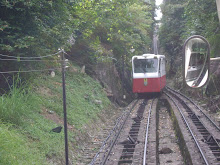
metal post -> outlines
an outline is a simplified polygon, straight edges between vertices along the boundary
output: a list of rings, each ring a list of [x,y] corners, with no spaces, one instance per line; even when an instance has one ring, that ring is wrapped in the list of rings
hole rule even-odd
[[[125,60],[124,56],[126,55],[123,55],[122,58],[122,89],[123,99],[126,99],[125,90],[124,79],[125,81],[124,68]]]
[[[122,96],[123,94],[122,98],[124,95],[124,55],[122,55]]]
[[[66,165],[68,165],[68,160],[69,162],[68,157],[68,139],[67,124],[67,119],[66,104],[66,95],[65,80],[65,70],[66,66],[64,54],[64,50],[62,50],[61,58],[62,62],[62,78],[63,94],[63,105],[64,121],[64,127],[65,143],[65,151]]]

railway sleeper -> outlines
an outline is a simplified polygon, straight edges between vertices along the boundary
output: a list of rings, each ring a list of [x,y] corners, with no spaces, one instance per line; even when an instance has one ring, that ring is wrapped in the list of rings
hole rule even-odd
[[[140,124],[133,124],[131,128],[132,129],[136,129],[140,128]]]
[[[124,148],[124,145],[122,149],[122,147],[117,147],[117,150],[120,151],[122,152],[120,153],[133,153],[134,148]],[[129,151],[129,149],[130,149],[130,150]]]
[[[130,138],[131,137],[135,140],[129,139],[129,138],[128,136],[129,141],[136,141],[137,139],[138,134],[130,134]]]
[[[140,117],[136,117],[132,119],[135,121],[133,122],[137,123],[141,123],[141,121],[143,117],[142,118]]]
[[[124,155],[120,157],[120,160],[129,159],[133,158],[133,154],[129,154],[131,155]]]
[[[200,129],[205,130],[207,129],[202,125],[199,125],[198,124],[197,129],[198,129],[202,130]]]
[[[135,148],[123,148],[122,154],[123,153],[130,152],[134,152]],[[126,147],[126,146],[125,145],[125,147]]]
[[[216,158],[219,162],[220,161],[220,157],[219,156]]]
[[[134,161],[130,160],[119,160],[118,163],[118,165],[127,164],[128,163],[130,164]]]
[[[132,129],[139,129],[140,128],[140,124],[139,126],[137,125],[133,126],[132,125]]]
[[[192,118],[192,121],[196,123],[196,122],[201,123],[199,119],[197,118]]]
[[[211,134],[208,132],[199,132],[204,136],[202,137],[206,137]]]
[[[201,122],[197,122],[199,123],[193,123],[197,126],[203,126],[204,127]]]
[[[132,129],[131,127],[130,131],[139,131],[140,127],[140,124],[139,127],[135,127],[135,129],[132,125]]]
[[[205,142],[209,145],[212,146],[216,145],[216,143],[214,142]],[[219,152],[220,152],[220,151],[219,150]]]
[[[195,123],[201,123],[199,119],[197,118],[192,118],[192,121]]]
[[[207,132],[207,130],[205,129],[199,129],[199,132]]]
[[[215,146],[210,146],[208,147],[212,150],[219,150],[220,149],[217,145]]]
[[[121,157],[128,156],[134,157],[132,156],[134,156],[133,152],[131,153],[122,153]]]
[[[212,151],[212,153],[218,158],[220,158],[220,152],[216,150]]]
[[[133,134],[137,133],[138,135],[139,130],[137,131],[130,131],[129,134]]]
[[[126,145],[127,148],[132,148],[130,149],[135,148],[136,144],[128,144],[124,144],[124,147]],[[122,149],[124,149],[123,147]]]

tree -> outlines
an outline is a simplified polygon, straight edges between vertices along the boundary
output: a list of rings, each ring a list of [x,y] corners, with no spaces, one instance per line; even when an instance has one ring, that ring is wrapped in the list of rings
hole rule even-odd
[[[185,13],[184,9],[186,5],[186,1],[169,0],[165,0],[161,8],[163,15],[161,22],[162,23],[159,34],[160,45],[164,50],[165,55],[170,58],[170,72],[171,74],[175,74],[177,65],[174,65],[176,61],[180,62],[181,55],[183,42],[182,37],[185,31],[185,17],[184,13]]]
[[[0,52],[5,53],[12,54],[16,56],[37,56],[57,51],[58,48],[66,44],[68,39],[73,31],[72,24],[72,20],[67,4],[60,0],[52,1],[36,0],[28,1],[24,0],[20,0],[12,1],[2,0],[0,3],[0,33],[1,37],[0,44]]]
[[[95,58],[103,59],[106,56],[112,56],[112,52],[115,58],[120,59],[124,55],[131,55],[130,49],[133,48],[136,50],[135,54],[141,54],[146,53],[151,46],[152,39],[150,35],[151,35],[152,31],[152,26],[154,22],[152,18],[152,5],[146,4],[142,1],[138,0],[116,0],[108,0],[86,1],[82,0],[74,4],[73,8],[74,16],[77,21],[77,25],[79,25],[77,31],[77,44],[81,46],[83,45],[79,43],[83,43],[88,49],[87,53],[88,53]],[[75,54],[84,54],[79,50],[73,49],[79,53]]]
[[[212,47],[212,57],[217,55],[217,57],[220,52],[219,41],[220,43],[220,31],[218,18],[217,11],[216,2],[212,0],[188,0],[187,3],[185,10],[186,24],[186,33],[182,36],[185,38],[195,34],[200,35],[202,35],[207,38],[210,43]]]

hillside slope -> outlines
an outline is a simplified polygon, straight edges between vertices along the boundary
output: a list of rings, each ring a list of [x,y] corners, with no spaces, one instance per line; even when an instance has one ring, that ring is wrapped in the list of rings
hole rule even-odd
[[[52,129],[63,125],[62,84],[61,74],[58,70],[55,77],[52,77],[46,73],[38,75],[31,83],[20,85],[19,89],[15,84],[19,84],[19,77],[14,83],[9,93],[1,96],[0,100],[0,146],[1,150],[0,159],[0,164],[8,164],[12,165],[23,164],[21,165],[37,164],[41,165],[46,164],[64,164],[64,134],[62,129],[61,133],[56,133],[52,131]],[[66,79],[68,124],[69,136],[69,146],[71,154],[70,158],[73,162],[73,158],[77,157],[77,150],[80,149],[80,142],[88,139],[87,134],[88,129],[97,129],[92,127],[92,123],[102,120],[102,114],[108,113],[109,116],[114,110],[111,109],[111,104],[103,87],[96,81],[84,73],[78,73],[79,68],[67,70]]]

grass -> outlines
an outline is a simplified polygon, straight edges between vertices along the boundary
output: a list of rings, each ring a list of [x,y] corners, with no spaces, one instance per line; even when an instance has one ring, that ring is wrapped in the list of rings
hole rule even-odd
[[[16,87],[13,88],[12,88],[8,95],[4,95],[1,97],[0,104],[1,109],[0,118],[5,122],[7,122],[15,124],[19,124],[23,121],[22,119],[30,113],[30,112],[26,110],[28,109],[32,106],[34,107],[34,105],[32,105],[30,105],[30,101],[32,104],[36,103],[28,92],[27,95],[25,90],[20,88],[20,89]]]
[[[42,101],[38,95],[33,91],[27,88],[18,88],[15,86],[8,94],[1,97],[0,108],[0,119],[4,123],[0,125],[0,128],[4,130],[6,136],[1,138],[3,145],[6,138],[10,140],[11,145],[5,145],[4,151],[10,155],[15,158],[16,162],[11,162],[13,159],[4,158],[9,161],[6,163],[0,163],[5,165],[30,164],[45,164],[41,162],[46,162],[46,157],[49,157],[54,154],[61,155],[63,148],[63,134],[56,134],[49,131],[53,128],[57,126],[54,122],[48,120],[41,115],[41,103]],[[12,128],[14,129],[5,129],[8,127],[4,127],[5,123],[11,125],[7,128]],[[41,155],[34,160],[32,155]],[[17,151],[10,146],[16,146]],[[26,155],[27,159],[24,159],[24,156],[18,156],[20,155]],[[12,130],[17,130],[16,135],[12,135],[16,132]],[[33,149],[37,154],[32,153]],[[1,154],[2,157],[6,157],[4,155]],[[27,139],[22,141],[21,139]],[[31,152],[32,154],[26,154]],[[11,137],[7,136],[11,135]],[[12,138],[17,137],[19,138]]]
[[[28,141],[27,137],[26,137],[17,130],[14,129],[12,125],[3,123],[1,121],[0,126],[0,149],[1,147],[0,156],[0,164],[3,165],[32,165],[30,164],[37,165],[43,165],[45,164],[45,160],[43,156],[37,149],[33,148],[30,150],[31,145]]]
[[[95,118],[97,113],[101,111],[105,107],[107,107],[110,103],[105,94],[101,86],[89,76],[82,74],[76,74],[68,73],[66,77],[67,77],[66,82],[67,107],[68,115],[68,122],[76,128],[79,129],[85,124],[89,122],[91,118]],[[61,87],[62,83],[61,79],[61,75],[58,74],[55,78],[51,79],[52,78],[47,78],[46,85],[48,89],[49,97],[47,93],[41,96],[46,109],[50,109],[54,111],[62,117],[63,116],[62,97],[62,89]],[[55,94],[59,92],[59,95]],[[101,104],[97,103],[101,101]]]
[[[43,114],[50,111],[57,115],[60,121],[62,121],[63,115],[62,88],[62,82],[61,75],[59,72],[54,78],[44,75],[39,76],[28,85],[23,85],[19,89],[14,83],[14,86],[8,94],[0,97],[0,157],[0,165],[12,165],[41,164],[39,165],[49,164],[48,159],[60,161],[64,160],[64,137],[63,129],[61,133],[55,133],[51,131],[51,129],[63,124],[52,121]],[[90,77],[85,74],[75,73],[67,73],[66,78],[67,104],[67,109],[68,123],[75,129],[83,131],[83,126],[96,118],[98,113],[99,113],[110,104],[101,86]],[[69,138],[71,142],[74,142],[74,137],[78,135],[73,131],[69,131]]]

